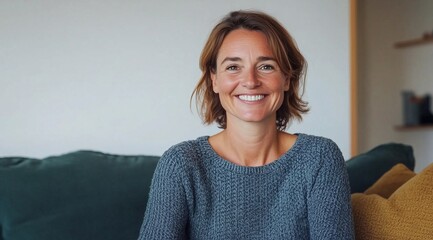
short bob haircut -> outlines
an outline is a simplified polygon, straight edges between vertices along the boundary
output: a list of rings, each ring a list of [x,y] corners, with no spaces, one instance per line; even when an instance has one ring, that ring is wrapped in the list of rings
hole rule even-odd
[[[289,78],[289,90],[284,93],[284,99],[281,107],[277,110],[276,117],[276,125],[278,130],[285,130],[289,122],[293,119],[302,120],[301,114],[308,112],[308,103],[301,99],[302,93],[299,93],[305,79],[306,61],[298,49],[293,39],[286,29],[274,18],[262,12],[254,11],[235,11],[230,13],[217,24],[212,31],[202,51],[199,63],[202,75],[192,94],[191,99],[195,96],[197,107],[204,123],[209,124],[215,122],[224,130],[227,126],[226,111],[221,105],[218,94],[214,93],[212,85],[211,74],[216,72],[218,52],[226,36],[232,31],[238,29],[243,29],[262,32],[266,37],[275,58],[283,74]]]

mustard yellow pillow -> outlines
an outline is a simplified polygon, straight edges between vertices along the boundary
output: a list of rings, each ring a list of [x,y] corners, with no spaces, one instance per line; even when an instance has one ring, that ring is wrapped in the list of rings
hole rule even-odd
[[[377,194],[385,198],[389,198],[390,195],[396,191],[396,190],[410,179],[416,175],[414,172],[401,163],[397,164],[388,171],[380,178],[369,188],[363,193],[368,194]]]
[[[352,194],[352,204],[356,235],[356,239],[432,239],[433,233],[433,163],[421,172],[408,181],[399,188],[387,199],[375,194],[370,195],[359,193]]]

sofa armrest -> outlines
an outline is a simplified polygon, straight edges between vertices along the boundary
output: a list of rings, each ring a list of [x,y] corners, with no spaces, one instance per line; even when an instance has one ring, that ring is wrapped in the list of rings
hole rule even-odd
[[[136,156],[114,155],[91,151],[78,151],[72,153],[40,159],[22,158],[18,157],[0,158],[0,235],[6,240],[10,239],[19,240],[32,239],[36,240],[49,239],[113,240],[124,239],[137,239],[144,214],[152,177],[159,158],[155,156]]]
[[[365,153],[356,156],[346,161],[347,170],[348,170],[350,184],[352,193],[363,192],[381,177],[386,172],[392,168],[395,164],[401,163],[405,165],[413,171],[415,164],[415,159],[413,154],[413,150],[411,146],[397,143],[390,143],[386,144],[383,144],[376,147]]]

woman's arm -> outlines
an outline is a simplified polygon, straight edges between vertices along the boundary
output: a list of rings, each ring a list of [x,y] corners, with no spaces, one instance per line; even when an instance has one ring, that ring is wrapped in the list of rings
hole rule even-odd
[[[146,210],[143,223],[140,232],[139,240],[156,240],[165,239],[169,240],[174,239],[186,239],[186,225],[188,221],[188,211],[185,190],[182,183],[181,172],[178,164],[181,159],[178,159],[179,155],[170,150],[164,154],[159,161],[153,177]]]
[[[316,168],[312,172],[313,176],[310,190],[308,198],[308,215],[310,230],[310,239],[354,239],[354,232],[352,215],[350,197],[350,184],[349,186],[347,171],[343,156],[335,143],[329,140],[322,148],[320,156],[320,161]]]

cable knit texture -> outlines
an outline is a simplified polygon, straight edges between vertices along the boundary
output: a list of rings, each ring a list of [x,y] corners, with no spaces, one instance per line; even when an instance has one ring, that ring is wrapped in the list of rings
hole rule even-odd
[[[154,173],[148,204],[140,234],[139,240],[174,239],[238,239],[266,239],[354,239],[353,223],[351,212],[349,183],[344,160],[340,151],[335,143],[328,139],[299,133],[298,137],[292,148],[278,159],[268,165],[257,167],[239,166],[221,158],[210,146],[207,136],[175,145],[163,154]]]

